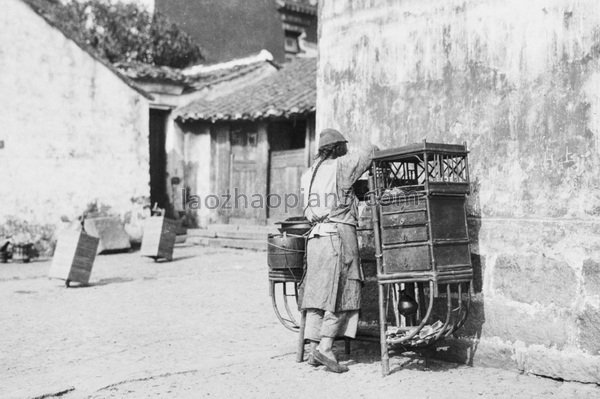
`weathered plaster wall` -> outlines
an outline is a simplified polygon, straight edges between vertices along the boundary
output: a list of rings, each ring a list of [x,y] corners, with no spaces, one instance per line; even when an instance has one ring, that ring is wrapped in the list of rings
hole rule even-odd
[[[469,203],[473,258],[478,273],[476,309],[461,339],[449,349],[455,359],[461,350],[466,361],[511,367],[545,375],[583,381],[600,381],[600,250],[600,46],[600,3],[594,0],[461,0],[324,0],[320,3],[320,25],[317,131],[328,126],[340,128],[355,145],[371,141],[384,148],[423,140],[454,143],[468,141],[473,191]]]
[[[58,31],[49,25],[20,0],[7,0],[0,15],[0,127],[0,140],[4,140],[4,148],[0,150],[0,220],[9,215],[21,217],[31,222],[57,223],[62,215],[74,218],[92,201],[112,206],[115,212],[122,213],[131,209],[130,197],[149,196],[148,101],[127,85],[109,70]]]

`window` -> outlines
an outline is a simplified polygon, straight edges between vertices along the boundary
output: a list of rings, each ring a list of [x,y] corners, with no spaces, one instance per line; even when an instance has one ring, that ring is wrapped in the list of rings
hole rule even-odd
[[[295,54],[299,52],[300,51],[298,39],[298,33],[285,30],[285,37],[284,48],[286,53],[291,53]]]
[[[248,146],[255,147],[257,146],[258,138],[258,133],[256,132],[249,132],[248,135]]]

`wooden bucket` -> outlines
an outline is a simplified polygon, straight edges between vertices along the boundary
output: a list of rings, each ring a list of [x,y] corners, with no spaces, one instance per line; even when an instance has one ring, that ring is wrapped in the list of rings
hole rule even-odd
[[[304,269],[305,242],[305,237],[301,236],[284,234],[269,234],[268,239],[268,261],[269,269],[275,270],[278,269]]]
[[[300,282],[303,277],[306,240],[304,236],[295,235],[285,233],[281,234],[268,234],[268,253],[267,260],[269,268],[269,280],[273,282]]]

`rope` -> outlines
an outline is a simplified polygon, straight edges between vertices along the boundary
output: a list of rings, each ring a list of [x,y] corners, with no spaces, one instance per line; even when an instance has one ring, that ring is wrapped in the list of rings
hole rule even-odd
[[[306,251],[304,250],[300,250],[289,248],[288,248],[271,243],[268,243],[268,245],[278,249],[284,250],[286,252],[290,252],[303,253]]]
[[[322,157],[318,162],[315,167],[315,168],[311,177],[311,180],[309,185],[308,196],[309,201],[308,202],[305,206],[303,210],[303,214],[305,212],[308,207],[308,203],[310,203],[310,197],[312,189],[312,186],[314,182],[316,175],[317,172],[322,163],[326,160],[330,158],[328,157]]]

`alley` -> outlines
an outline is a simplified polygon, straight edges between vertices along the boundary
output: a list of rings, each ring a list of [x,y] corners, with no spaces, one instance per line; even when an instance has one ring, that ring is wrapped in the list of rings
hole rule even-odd
[[[381,378],[377,345],[356,345],[351,356],[341,355],[341,361],[350,366],[350,373],[336,375],[294,360],[296,335],[282,327],[273,315],[268,294],[265,253],[179,245],[175,250],[175,261],[157,263],[139,256],[138,252],[98,256],[89,287],[66,289],[61,281],[45,278],[50,261],[38,261],[28,264],[1,264],[0,270],[0,398],[51,397],[56,394],[66,398],[144,398],[149,397],[276,398],[372,398],[396,396],[422,398],[482,397],[509,398],[513,397],[600,398],[600,389],[594,385],[567,383],[495,369],[475,368],[433,361],[428,369],[419,358],[397,357],[392,359],[392,375]]]

